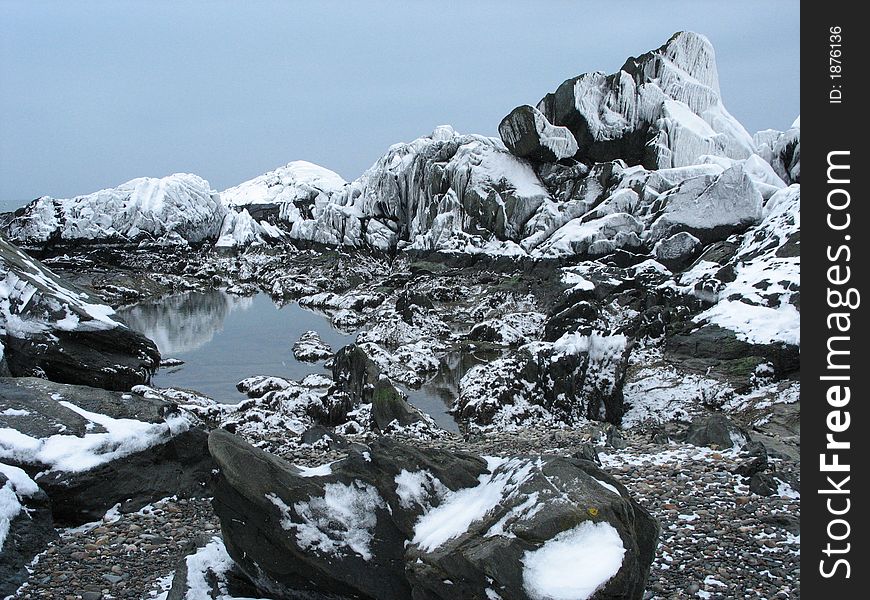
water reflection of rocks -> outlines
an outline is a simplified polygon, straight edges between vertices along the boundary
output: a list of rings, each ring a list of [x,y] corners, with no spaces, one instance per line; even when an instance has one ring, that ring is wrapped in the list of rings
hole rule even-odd
[[[253,297],[242,297],[228,294],[219,290],[212,290],[201,292],[187,292],[138,304],[119,310],[120,316],[131,328],[144,334],[155,342],[164,357],[197,349],[210,342],[216,333],[222,330],[225,320],[233,310],[247,310],[253,304]]]

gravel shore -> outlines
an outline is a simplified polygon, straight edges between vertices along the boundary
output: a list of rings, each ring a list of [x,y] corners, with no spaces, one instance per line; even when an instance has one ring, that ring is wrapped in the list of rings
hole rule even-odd
[[[749,491],[747,478],[732,472],[748,458],[739,451],[702,448],[685,444],[651,442],[647,434],[623,431],[615,446],[597,445],[603,466],[627,486],[637,500],[661,522],[663,532],[645,596],[650,600],[708,598],[732,600],[738,598],[787,599],[800,597],[799,534],[800,494],[784,482],[773,496],[760,496]],[[145,599],[157,597],[168,585],[176,565],[199,536],[220,530],[208,500],[165,499],[135,513],[121,515],[110,512],[103,522],[67,531],[38,558],[27,585],[14,597],[23,599],[54,598],[66,600]],[[600,426],[570,431],[531,431],[476,437],[465,440],[457,436],[419,443],[484,454],[551,453],[574,454],[584,443],[604,441]],[[304,448],[287,457],[301,464],[315,464],[339,457],[341,452]],[[770,469],[795,482],[799,479],[799,464],[788,458],[770,458]]]

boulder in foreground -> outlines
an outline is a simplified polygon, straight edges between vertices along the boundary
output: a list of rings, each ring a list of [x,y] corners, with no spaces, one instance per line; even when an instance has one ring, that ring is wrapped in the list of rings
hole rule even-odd
[[[368,447],[353,446],[346,458],[331,464],[305,470],[253,447],[226,431],[215,430],[209,436],[209,448],[220,469],[214,500],[228,554],[263,594],[284,597],[360,598],[374,600],[472,598],[535,599],[552,598],[641,599],[658,537],[657,522],[628,495],[627,489],[588,460],[550,456],[537,456],[483,459],[469,454],[415,448],[383,438]]]

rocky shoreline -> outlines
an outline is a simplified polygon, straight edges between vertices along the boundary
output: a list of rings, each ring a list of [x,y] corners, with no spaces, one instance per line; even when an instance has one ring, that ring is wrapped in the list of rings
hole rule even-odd
[[[749,491],[747,479],[732,472],[747,459],[740,451],[705,448],[674,442],[667,444],[651,442],[651,433],[624,432],[618,449],[604,444],[596,447],[604,464],[662,524],[662,538],[653,563],[646,598],[652,600],[702,598],[800,598],[799,528],[800,496],[793,490],[762,497]],[[129,514],[113,512],[104,522],[64,532],[36,561],[27,584],[15,595],[16,599],[53,598],[90,600],[100,598],[156,598],[167,591],[177,565],[192,548],[219,533],[219,524],[208,500],[165,499],[149,507]],[[598,427],[583,431],[543,431],[509,435],[499,434],[465,440],[455,436],[431,443],[437,447],[508,456],[523,453],[557,453],[568,455],[604,436]],[[337,459],[340,453],[309,448],[300,450],[292,459],[310,466]],[[799,474],[799,463],[788,457],[774,459],[776,469],[796,478]]]
[[[500,140],[439,127],[430,135],[391,147],[362,177],[348,183],[330,171],[301,160],[219,193],[194,174],[135,180],[112,189],[68,199],[41,198],[0,220],[0,554],[1,591],[16,598],[208,600],[287,598],[562,600],[800,598],[800,125],[750,136],[722,105],[712,46],[703,36],[681,31],[659,48],[628,60],[616,74],[590,73],[568,80],[534,106],[518,106],[499,125]],[[307,365],[301,377],[263,368],[231,382],[243,396],[238,403],[222,403],[196,390],[157,386],[152,379],[158,368],[191,369],[121,318],[116,309],[148,300],[158,302],[150,321],[183,323],[190,340],[215,332],[189,319],[179,294],[215,293],[208,308],[224,315],[236,299],[265,294],[277,305],[318,312],[324,325],[342,333],[338,346],[308,326],[283,341],[285,360]],[[414,403],[413,394],[440,376],[441,422]]]

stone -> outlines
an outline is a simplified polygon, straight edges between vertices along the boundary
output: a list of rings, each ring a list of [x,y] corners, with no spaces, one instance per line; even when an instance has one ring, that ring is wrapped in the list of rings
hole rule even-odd
[[[498,127],[499,135],[509,151],[516,156],[539,162],[554,162],[574,156],[578,150],[577,140],[568,128],[552,125],[540,110],[528,105],[523,105],[512,110],[501,122]]]
[[[588,461],[548,456],[505,459],[489,465],[475,455],[412,447],[384,438],[374,441],[366,451],[352,450],[346,458],[330,465],[329,473],[317,477],[303,476],[292,464],[254,448],[226,431],[214,430],[208,444],[220,470],[213,506],[221,522],[226,549],[233,561],[263,593],[289,597],[316,594],[389,600],[486,597],[485,588],[502,589],[502,597],[525,598],[522,556],[541,548],[561,532],[595,525],[617,534],[627,550],[621,567],[601,584],[600,598],[641,599],[658,537],[658,524],[617,481]],[[421,519],[452,502],[464,504],[462,490],[507,478],[517,482],[475,520],[460,527],[456,534],[431,539],[421,531]],[[533,493],[542,509],[524,517],[522,506]],[[346,507],[336,512],[329,507]]]
[[[31,322],[31,326],[23,329],[1,326],[0,331],[0,344],[3,348],[3,370],[14,376],[37,376],[63,383],[79,384],[115,390],[129,390],[132,386],[146,382],[159,365],[160,355],[156,345],[149,339],[125,326],[111,308],[89,293],[62,279],[49,270],[44,265],[0,237],[0,279],[14,282],[12,287],[0,286],[0,307],[0,324],[22,320]],[[8,302],[2,302],[8,294]]]

